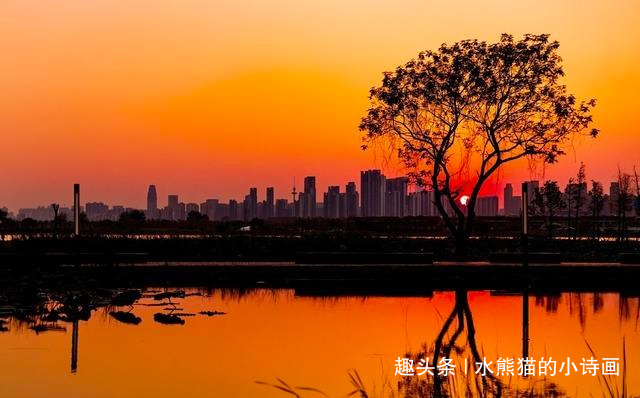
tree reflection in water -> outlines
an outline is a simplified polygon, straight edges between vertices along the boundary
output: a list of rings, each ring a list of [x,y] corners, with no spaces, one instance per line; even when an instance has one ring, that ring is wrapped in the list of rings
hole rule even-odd
[[[433,370],[434,375],[426,377],[402,377],[397,383],[397,395],[404,398],[453,397],[560,397],[565,395],[556,384],[540,377],[527,377],[517,381],[516,376],[506,379],[497,377],[488,371],[485,376],[475,373],[475,364],[484,362],[476,341],[476,330],[466,291],[456,291],[454,307],[444,322],[433,344],[425,344],[418,353],[407,353],[406,357],[413,359],[415,363],[424,358],[434,358],[430,363],[437,365],[442,358],[451,358],[457,370],[453,375],[438,375],[437,369]],[[528,292],[523,293],[523,357],[528,357]],[[465,359],[468,365],[467,373],[463,372]]]
[[[468,364],[468,372],[456,371],[455,375],[399,377],[385,383],[382,394],[367,389],[356,371],[350,371],[349,378],[354,387],[351,396],[370,397],[392,396],[402,398],[447,397],[558,397],[566,395],[556,385],[543,377],[511,378],[497,377],[489,373],[485,377],[475,374],[475,363],[484,361],[483,349],[477,342],[477,333],[467,291],[456,291],[453,307],[438,324],[438,332],[434,340],[426,342],[419,351],[405,354],[417,364],[420,359],[429,358],[430,367],[439,362],[441,358],[452,358],[457,370],[463,369],[465,359]],[[122,323],[137,325],[142,321],[132,312],[133,304],[160,307],[166,313],[181,317],[193,315],[181,312],[170,299],[183,297],[193,294],[181,291],[158,292],[95,288],[91,289],[46,289],[17,286],[11,289],[0,289],[0,327],[7,330],[25,328],[31,328],[35,333],[71,329],[71,367],[74,372],[78,366],[78,337],[82,322],[88,320],[94,310],[102,308],[110,317]],[[552,295],[536,295],[531,302],[550,313],[557,313],[560,306],[566,308],[583,329],[593,315],[603,311],[604,302],[603,295],[598,293],[565,293]],[[636,331],[640,317],[640,299],[620,293],[617,299],[617,310],[620,321],[636,321]],[[523,348],[522,357],[528,357],[528,292],[524,291],[522,303]],[[245,297],[255,294],[256,290],[221,290],[220,295],[226,300],[242,301]],[[264,290],[259,295],[275,300],[293,297],[293,292]],[[292,387],[295,394],[316,394],[319,390],[307,387],[298,392]],[[217,311],[203,311],[196,314],[204,316],[222,315]],[[141,297],[147,298],[145,303],[136,302]],[[625,383],[623,379],[619,391],[624,391]],[[622,379],[616,379],[608,382],[619,384]],[[277,384],[279,389],[283,391],[284,385]],[[202,291],[205,296],[212,292]],[[608,394],[604,396],[623,396]]]

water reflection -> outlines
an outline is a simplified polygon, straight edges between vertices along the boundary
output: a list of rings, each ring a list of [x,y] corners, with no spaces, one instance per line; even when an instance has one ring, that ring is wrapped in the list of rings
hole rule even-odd
[[[78,365],[78,349],[79,327],[77,319],[76,321],[73,321],[72,335],[71,350],[71,372],[74,373],[77,371]]]
[[[472,372],[471,365],[484,360],[496,362],[499,357],[554,357],[560,361],[570,356],[577,362],[593,355],[638,358],[640,353],[638,326],[640,310],[638,297],[617,293],[566,293],[463,291],[426,293],[421,297],[332,296],[316,296],[303,291],[256,289],[63,289],[21,288],[0,290],[0,358],[0,395],[4,397],[41,396],[188,396],[206,393],[228,397],[277,397],[286,395],[281,389],[255,384],[256,380],[280,386],[278,377],[300,395],[317,395],[317,389],[331,396],[343,396],[350,392],[371,397],[498,396],[576,396],[601,395],[606,388],[603,379],[580,375],[549,377],[506,378],[489,375],[483,378]],[[471,366],[467,376],[460,372],[454,377],[395,377],[392,363],[399,357],[430,358],[434,363],[445,357],[453,359],[460,370],[465,361]],[[631,376],[624,380],[622,376],[606,382],[629,396],[640,393],[640,380]],[[628,375],[638,375],[640,367],[630,359],[626,364]],[[70,352],[73,377],[68,380]],[[171,377],[166,377],[166,366],[172,367]],[[35,377],[42,383],[28,383]],[[9,377],[17,383],[7,383]]]
[[[527,383],[511,378],[499,377],[491,371],[480,371],[473,366],[495,365],[495,359],[491,360],[482,355],[476,339],[476,330],[467,291],[456,291],[454,308],[444,322],[433,344],[425,343],[419,352],[405,354],[418,364],[426,358],[433,358],[433,364],[439,364],[442,358],[452,359],[458,373],[451,375],[443,375],[434,370],[432,377],[404,377],[399,380],[397,391],[399,396],[407,398],[446,397],[459,396],[498,397],[541,397],[552,396],[557,397],[565,395],[556,384],[545,379],[524,375],[523,380],[528,379]],[[525,289],[522,295],[522,358],[529,358],[529,292]],[[466,334],[466,340],[460,341],[462,336]]]
[[[196,313],[183,312],[176,301],[191,296],[200,296],[200,291],[187,293],[183,290],[170,290],[160,291],[149,289],[145,290],[131,289],[124,290],[118,289],[40,289],[33,286],[12,288],[5,289],[0,296],[0,332],[9,332],[11,323],[15,330],[27,328],[38,334],[53,331],[66,332],[66,328],[60,323],[71,323],[71,373],[76,373],[78,369],[79,329],[79,321],[90,321],[93,312],[102,310],[119,323],[131,325],[139,325],[143,319],[132,312],[135,305],[163,307],[161,312],[156,312],[153,318],[155,322],[166,325],[185,325],[185,317],[195,316]],[[227,314],[220,311],[203,310],[198,314],[207,316]],[[157,302],[145,302],[145,299],[152,299]]]

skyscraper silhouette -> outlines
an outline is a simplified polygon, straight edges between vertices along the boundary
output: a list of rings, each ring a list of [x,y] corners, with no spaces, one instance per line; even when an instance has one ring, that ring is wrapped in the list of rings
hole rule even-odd
[[[258,217],[257,188],[251,187],[247,196],[246,194],[243,204],[244,217],[245,221],[253,220],[251,219]]]
[[[477,216],[494,217],[498,215],[499,204],[499,200],[498,196],[481,196],[483,197],[478,197],[475,206],[475,212]]]
[[[359,214],[359,195],[357,191],[355,182],[349,182],[346,186],[345,201],[344,208],[345,208],[343,216],[346,217],[357,217]]]
[[[302,217],[315,217],[317,204],[316,197],[316,176],[307,176],[304,180],[304,191],[302,197],[301,203],[302,207]]]
[[[518,216],[521,211],[521,196],[513,196],[513,187],[511,183],[506,183],[504,190],[503,198],[504,204],[504,216]],[[532,194],[530,191],[530,197]]]
[[[534,194],[539,187],[539,181],[535,180],[530,180],[532,181],[527,181],[523,182],[528,186],[528,206],[531,207],[535,195]]]
[[[275,206],[274,197],[274,188],[272,187],[267,187],[266,192],[265,213],[265,218],[270,218],[274,217],[274,204]]]
[[[153,219],[158,218],[157,193],[155,185],[149,185],[148,189],[147,198],[147,213],[146,217],[149,219]]]
[[[172,220],[178,220],[179,218],[180,212],[179,203],[179,199],[178,195],[168,195],[168,206],[167,204],[168,212],[168,218]]]
[[[324,217],[331,218],[338,218],[340,215],[340,190],[339,186],[329,186],[328,191],[324,194],[323,209],[324,213]]]
[[[411,216],[434,216],[438,215],[437,210],[434,203],[434,195],[433,191],[423,189],[421,186],[421,190],[416,191],[409,194],[408,214]]]
[[[399,177],[395,178],[386,179],[385,190],[385,215],[392,217],[402,217],[407,216],[407,206],[408,184],[409,182],[407,177]]]
[[[379,217],[384,216],[385,204],[385,183],[386,179],[380,170],[368,170],[364,171],[361,171],[361,211],[363,217]]]

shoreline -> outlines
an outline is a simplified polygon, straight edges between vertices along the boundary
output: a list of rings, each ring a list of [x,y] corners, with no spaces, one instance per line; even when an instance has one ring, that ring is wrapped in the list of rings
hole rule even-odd
[[[339,264],[243,263],[239,264],[232,262],[208,263],[179,262],[163,264],[142,264],[111,266],[89,265],[61,266],[44,268],[35,267],[19,267],[3,268],[0,272],[2,284],[12,285],[19,281],[34,282],[46,286],[50,285],[107,286],[119,287],[152,286],[244,288],[285,288],[306,289],[320,294],[336,290],[345,292],[388,291],[479,290],[584,291],[624,291],[634,295],[640,295],[640,265],[633,265],[614,263],[599,264],[587,263],[530,264],[527,268],[520,264],[505,264],[450,262],[425,265],[411,264]]]

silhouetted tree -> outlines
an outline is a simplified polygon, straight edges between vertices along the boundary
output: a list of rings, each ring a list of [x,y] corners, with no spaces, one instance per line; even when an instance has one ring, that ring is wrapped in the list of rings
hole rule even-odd
[[[636,215],[640,217],[640,177],[636,169],[635,164],[634,166],[634,170],[635,190],[635,195],[636,195],[634,203],[634,207]]]
[[[544,216],[545,222],[545,226],[547,230],[549,239],[552,239],[555,219],[559,212],[566,208],[566,203],[556,181],[550,181],[546,181],[542,187],[538,188],[534,191],[532,203],[532,209],[536,215]]]
[[[575,184],[575,179],[571,176],[568,181],[567,186],[565,190],[566,195],[565,196],[565,200],[567,211],[567,220],[566,227],[567,238],[571,239],[572,235],[572,221],[571,217],[573,205],[574,196],[571,192],[572,188]]]
[[[467,291],[456,291],[453,309],[443,322],[433,343],[426,343],[416,352],[408,352],[404,356],[413,360],[414,366],[427,358],[429,362],[424,364],[436,367],[433,372],[422,377],[400,377],[397,383],[397,394],[393,393],[388,395],[406,398],[428,398],[477,397],[493,398],[510,397],[534,398],[541,397],[562,397],[566,395],[558,386],[543,376],[528,376],[530,383],[524,388],[512,379],[487,371],[486,375],[478,371],[478,364],[485,362],[482,351],[482,347],[478,344],[472,311]],[[440,373],[437,368],[440,358],[457,360],[459,373],[445,376]],[[463,371],[462,362],[468,363],[471,371]],[[528,300],[528,295],[523,295],[523,300]],[[359,394],[362,398],[369,395]]]
[[[141,225],[145,223],[146,218],[144,212],[137,210],[129,210],[131,211],[126,211],[121,214],[119,218],[119,223],[126,225]]]
[[[58,228],[58,224],[59,218],[58,220],[59,214],[59,209],[60,205],[56,203],[51,203],[51,207],[54,213],[53,224],[53,228],[54,236],[58,235],[57,234]]]
[[[209,224],[209,217],[205,214],[203,214],[197,211],[190,211],[187,216],[187,222],[191,229],[198,229],[204,232],[207,228]]]
[[[249,223],[252,232],[254,232],[264,227],[265,223],[263,219],[257,218],[253,218]]]
[[[632,195],[632,184],[631,175],[623,172],[618,167],[618,175],[617,180],[619,192],[615,202],[618,228],[618,240],[626,240],[627,224],[627,212],[631,211]]]
[[[589,208],[591,212],[592,219],[593,237],[595,240],[599,234],[599,227],[600,215],[603,208],[605,200],[603,187],[601,183],[594,180],[592,180],[592,187],[588,194],[590,199]]]
[[[476,202],[483,185],[503,164],[526,157],[548,163],[555,162],[558,156],[564,154],[563,147],[574,134],[586,131],[592,120],[590,112],[596,101],[578,102],[559,81],[564,74],[558,52],[559,42],[549,40],[548,35],[525,35],[519,42],[505,33],[497,44],[468,40],[448,45],[444,44],[436,51],[426,51],[393,72],[386,72],[381,85],[370,90],[371,107],[361,121],[360,129],[365,132],[363,150],[382,137],[397,151],[398,156],[411,171],[409,175],[416,182],[431,186],[434,191],[435,205],[456,242],[457,252],[464,252],[474,224]],[[464,192],[468,193],[467,214],[458,206],[457,199]],[[475,178],[464,181],[463,174],[472,175],[471,161],[477,162]],[[456,154],[462,154],[462,168],[457,170]],[[596,137],[598,130],[592,129],[589,134]],[[444,201],[454,214],[448,215]]]
[[[586,193],[586,169],[584,163],[581,162],[573,186],[568,194],[573,197],[574,207],[573,240],[577,239],[579,227],[579,219],[582,213],[584,205],[584,196]],[[571,219],[571,208],[569,208],[568,218]]]
[[[4,230],[6,226],[8,220],[8,210],[3,209],[5,208],[0,208],[0,241],[4,240]]]
[[[21,223],[21,228],[25,229],[26,230],[32,230],[38,227],[38,223],[35,219],[28,217],[23,219],[20,223]]]
[[[203,214],[197,211],[190,211],[187,216],[187,221],[191,223],[196,223],[209,221],[209,217],[205,214]]]

